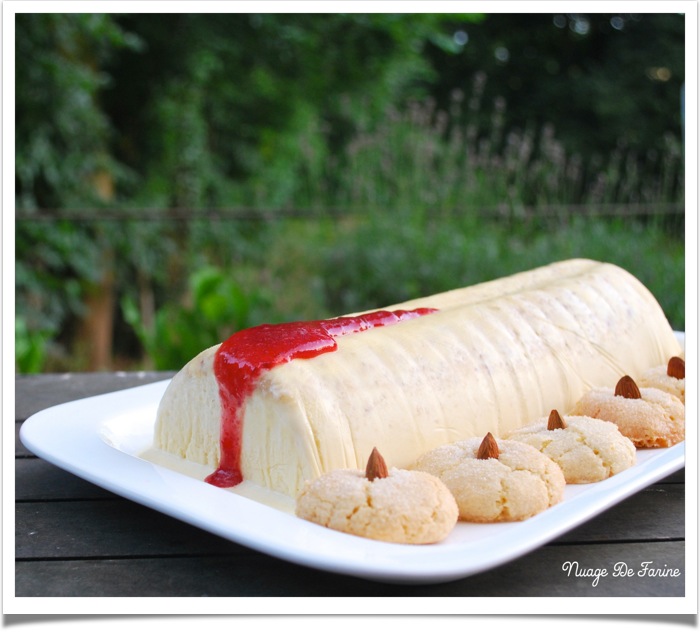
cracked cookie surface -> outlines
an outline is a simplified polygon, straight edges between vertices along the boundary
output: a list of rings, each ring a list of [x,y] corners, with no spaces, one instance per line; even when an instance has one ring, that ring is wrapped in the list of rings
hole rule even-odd
[[[637,448],[664,448],[672,446],[684,440],[685,436],[685,406],[679,399],[668,393],[652,387],[638,389],[642,397],[632,398],[616,395],[612,388],[601,388],[593,389],[585,394],[572,409],[571,415],[582,415],[609,421],[615,423],[622,434],[630,439]]]
[[[552,459],[561,467],[567,483],[572,484],[592,483],[603,480],[627,469],[636,463],[636,450],[631,440],[625,437],[614,423],[585,416],[563,416],[565,428],[548,429],[548,418],[542,418],[510,434],[507,438],[526,443]]]
[[[458,514],[457,505],[449,490],[436,478],[426,473],[391,468],[387,476],[369,481],[364,471],[353,469],[340,469],[331,471],[307,483],[297,497],[296,512],[297,516],[332,529],[372,539],[402,544],[425,544],[437,542],[444,539],[456,525]]]
[[[639,387],[647,388],[652,387],[666,392],[677,397],[684,405],[685,401],[685,378],[678,378],[668,375],[666,366],[658,366],[648,370],[639,377],[638,383]]]
[[[422,455],[412,467],[416,470],[427,472],[439,478],[453,494],[457,502],[461,520],[480,523],[524,520],[545,510],[562,499],[565,483],[565,479],[560,467],[552,460],[527,444],[511,440],[497,440],[499,454],[497,458],[477,459],[477,453],[482,442],[482,438],[470,438],[437,448]]]

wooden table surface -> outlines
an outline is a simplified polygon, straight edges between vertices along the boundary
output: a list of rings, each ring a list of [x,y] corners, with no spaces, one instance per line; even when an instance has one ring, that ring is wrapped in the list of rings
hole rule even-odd
[[[678,597],[685,596],[684,469],[647,488],[544,546],[512,562],[477,575],[445,583],[418,585],[384,584],[306,568],[268,556],[226,540],[101,489],[31,454],[19,441],[19,427],[28,416],[47,407],[85,397],[123,389],[169,378],[171,373],[125,373],[62,374],[16,377],[15,597],[151,597],[155,596],[322,597],[476,597],[568,597],[655,596]],[[619,561],[638,571],[646,560],[656,567],[680,569],[679,577],[612,577],[613,565]],[[562,570],[566,561],[577,561],[582,568],[609,570],[594,587],[593,578],[568,575]]]

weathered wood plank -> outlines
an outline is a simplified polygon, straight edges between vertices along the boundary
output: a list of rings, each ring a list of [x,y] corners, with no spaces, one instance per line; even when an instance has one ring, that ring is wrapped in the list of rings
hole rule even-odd
[[[15,536],[15,553],[17,559],[80,558],[98,557],[107,558],[129,556],[156,556],[180,554],[201,555],[216,553],[227,554],[235,552],[239,555],[246,554],[249,550],[226,540],[135,503],[118,498],[86,502],[21,503],[16,505]]]
[[[374,582],[310,569],[262,555],[243,557],[237,554],[192,557],[138,558],[123,560],[103,560],[18,562],[16,566],[16,596],[77,596],[142,597],[165,596],[195,597],[202,596],[322,597],[331,596],[364,597],[468,597],[472,596],[495,597],[610,597],[683,596],[685,592],[684,542],[666,542],[579,546],[546,546],[512,562],[478,575],[446,583],[423,585],[400,585]],[[607,575],[593,585],[594,578],[569,575],[562,569],[565,563],[577,561],[581,567],[607,570]],[[679,577],[652,578],[638,575],[644,561],[651,561],[654,567],[680,570]],[[628,577],[613,577],[614,566],[622,562],[635,572]]]
[[[630,540],[683,539],[685,535],[685,484],[656,484],[643,490],[560,537],[557,542],[603,542],[622,538]]]
[[[142,372],[114,372],[20,375],[15,378],[15,421],[23,421],[33,414],[49,407],[79,399],[152,383],[171,378],[175,372]]]
[[[33,456],[33,453],[22,444],[19,434],[22,422],[16,422],[15,427],[15,456],[20,458],[29,457]]]

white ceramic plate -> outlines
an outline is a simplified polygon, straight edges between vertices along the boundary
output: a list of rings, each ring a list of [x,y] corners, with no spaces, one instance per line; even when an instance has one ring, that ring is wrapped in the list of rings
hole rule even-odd
[[[638,451],[637,465],[605,481],[587,485],[568,485],[563,502],[524,522],[481,525],[459,523],[448,538],[439,544],[423,546],[389,544],[336,532],[299,519],[289,513],[202,482],[198,479],[138,457],[150,445],[157,407],[168,382],[162,382],[79,400],[50,408],[33,415],[21,427],[20,436],[24,445],[38,456],[103,488],[235,542],[291,562],[323,570],[383,581],[403,583],[433,583],[462,578],[500,565],[529,552],[591,518],[650,484],[683,467],[685,460],[683,443],[670,448]]]

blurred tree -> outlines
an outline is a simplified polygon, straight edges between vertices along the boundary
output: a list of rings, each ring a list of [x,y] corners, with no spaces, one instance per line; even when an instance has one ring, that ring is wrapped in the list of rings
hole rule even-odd
[[[100,194],[96,185],[118,169],[109,152],[109,143],[112,127],[97,96],[110,79],[101,69],[106,60],[118,50],[137,41],[119,28],[111,16],[98,14],[35,14],[16,15],[16,164],[17,206],[21,209],[76,207],[99,202]]]
[[[146,42],[145,51],[133,50],[114,59],[109,69],[114,81],[104,94],[106,111],[122,133],[117,146],[117,156],[145,178],[130,192],[143,201],[171,206],[251,205],[259,200],[236,198],[230,182],[253,181],[247,191],[262,191],[263,203],[274,206],[289,204],[306,176],[312,178],[347,139],[354,126],[383,113],[389,104],[402,100],[433,75],[422,53],[427,42],[446,50],[453,46],[444,25],[446,17],[438,14],[299,14],[291,15],[265,14],[167,14],[161,15],[135,14],[118,17],[120,25]],[[481,16],[461,15],[458,20],[474,22]]]
[[[112,159],[110,147],[111,125],[100,104],[99,93],[109,79],[101,69],[107,58],[121,48],[137,45],[136,40],[121,30],[109,15],[52,14],[17,14],[16,22],[16,206],[27,215],[41,209],[99,207],[111,199],[122,167]],[[16,277],[17,311],[29,332],[43,332],[47,336],[60,331],[68,315],[83,315],[82,327],[92,368],[106,365],[111,349],[111,324],[113,305],[113,268],[109,235],[98,223],[88,226],[69,223],[23,223],[16,228],[17,273]]]
[[[221,207],[279,208],[328,205],[344,179],[342,159],[349,145],[416,99],[437,97],[438,108],[449,108],[456,90],[469,95],[475,78],[489,107],[464,109],[486,135],[518,128],[542,129],[545,140],[552,140],[552,124],[568,155],[585,155],[595,171],[621,169],[620,153],[637,153],[652,168],[680,143],[679,95],[683,77],[683,17],[675,14],[490,14],[50,14],[16,15],[16,205],[25,218],[64,209],[119,207],[132,210]],[[122,226],[121,233],[98,214],[88,223],[26,221],[17,222],[17,313],[23,318],[17,336],[40,332],[41,337],[26,341],[27,358],[40,358],[36,345],[58,333],[67,340],[76,333],[72,323],[96,291],[107,331],[116,293],[130,295],[145,321],[154,319],[154,305],[183,296],[190,266],[212,263],[227,271],[238,267],[260,243],[259,229],[245,224],[192,222],[185,229],[164,217]],[[552,142],[538,145],[555,154],[562,148]],[[679,184],[671,173],[664,195]]]
[[[531,128],[542,130],[547,123],[553,126],[568,155],[581,155],[588,164],[593,160],[606,165],[615,152],[633,152],[652,171],[658,171],[671,142],[681,144],[681,88],[684,82],[684,16],[676,13],[634,14],[519,14],[493,13],[480,23],[466,27],[456,22],[453,29],[455,39],[461,43],[461,53],[446,55],[442,49],[431,47],[426,51],[438,76],[434,89],[441,105],[448,108],[451,93],[456,89],[467,91],[472,78],[481,72],[485,80],[482,98],[487,105],[501,98],[505,104],[503,130]],[[491,127],[492,107],[480,109],[482,134]]]
[[[187,249],[196,250],[215,230],[222,241],[221,227],[199,228],[196,244],[176,226],[155,222],[129,231],[127,240],[97,216],[88,224],[27,222],[26,216],[38,210],[101,208],[107,206],[198,209],[207,206],[291,205],[304,181],[320,171],[343,136],[359,120],[383,109],[428,72],[421,50],[428,39],[445,46],[439,15],[127,14],[18,14],[16,22],[16,201],[25,218],[17,227],[17,309],[30,331],[73,333],[65,324],[73,316],[85,315],[93,325],[102,324],[84,345],[92,357],[91,369],[103,364],[111,327],[115,284],[125,284],[129,293],[136,286],[140,306],[153,305],[156,282],[171,298],[184,288]],[[240,239],[238,227],[232,227],[228,266],[236,260]],[[118,260],[112,255],[115,245],[120,248]]]

